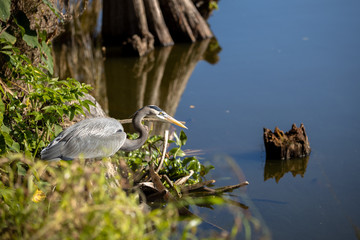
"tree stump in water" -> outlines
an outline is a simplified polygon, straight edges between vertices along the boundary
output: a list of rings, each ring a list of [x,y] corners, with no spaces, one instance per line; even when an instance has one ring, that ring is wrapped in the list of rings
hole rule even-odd
[[[214,37],[206,21],[197,9],[192,0],[103,0],[102,32],[103,42],[106,47],[118,47],[119,53],[130,55],[142,56],[154,49],[154,44],[162,46],[172,45],[176,42],[193,42]],[[208,14],[212,11],[208,6]],[[207,10],[203,7],[202,11]],[[202,6],[200,3],[196,5]]]
[[[264,128],[264,141],[266,152],[266,158],[269,159],[282,159],[282,160],[286,159],[299,158],[307,156],[310,154],[311,150],[307,135],[306,136],[305,128],[302,123],[298,129],[294,123],[291,130],[285,133],[276,126],[273,133],[270,129]]]
[[[102,34],[105,47],[106,46],[124,46],[124,51],[130,54],[136,54],[140,56],[145,55],[146,53],[154,48],[154,37],[150,32],[148,27],[144,4],[142,0],[123,0],[119,1],[113,0],[103,0],[103,13]]]

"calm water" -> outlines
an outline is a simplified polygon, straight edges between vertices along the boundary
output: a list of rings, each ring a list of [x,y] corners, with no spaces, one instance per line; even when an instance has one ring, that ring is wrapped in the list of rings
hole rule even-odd
[[[187,123],[189,140],[187,145],[188,149],[200,149],[204,151],[203,160],[217,166],[212,175],[217,181],[218,186],[238,183],[242,177],[251,183],[245,190],[234,192],[235,198],[249,207],[250,213],[260,219],[265,230],[269,230],[273,239],[356,239],[360,231],[360,181],[358,176],[360,171],[360,144],[358,138],[360,124],[360,1],[354,0],[237,0],[219,2],[219,8],[209,20],[211,27],[217,38],[222,50],[218,55],[220,60],[214,65],[201,60],[202,46],[197,45],[189,54],[188,45],[179,45],[165,52],[154,52],[145,63],[134,59],[109,59],[105,62],[110,114],[116,117],[127,117],[140,105],[152,103],[157,104]],[[309,137],[312,151],[310,159],[279,163],[266,162],[262,136],[263,126],[272,129],[276,126],[287,132],[293,123],[304,123]],[[194,209],[201,215],[223,228],[229,229],[234,221],[226,210],[217,209],[210,214],[207,209]],[[131,108],[118,105],[122,98],[135,103]],[[129,78],[136,82],[137,90],[133,92]],[[176,104],[171,107],[167,101],[172,101]],[[236,163],[240,169],[233,167],[231,163]],[[176,79],[175,83],[168,79]]]

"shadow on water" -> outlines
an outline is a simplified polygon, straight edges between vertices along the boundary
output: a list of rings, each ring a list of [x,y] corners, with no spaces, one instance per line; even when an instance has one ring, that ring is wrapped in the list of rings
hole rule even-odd
[[[279,182],[281,178],[285,176],[285,174],[289,173],[290,172],[295,178],[298,174],[302,177],[304,177],[309,159],[309,156],[304,158],[293,159],[287,160],[271,160],[267,159],[265,164],[264,171],[264,181],[274,178],[277,183]]]

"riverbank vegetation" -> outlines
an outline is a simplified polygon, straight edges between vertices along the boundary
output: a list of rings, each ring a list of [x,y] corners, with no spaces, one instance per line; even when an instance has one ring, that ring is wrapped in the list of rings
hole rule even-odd
[[[81,100],[91,86],[81,84],[74,79],[61,80],[52,76],[53,63],[50,43],[46,43],[46,32],[33,32],[30,36],[28,27],[20,24],[17,18],[10,16],[2,19],[2,33],[0,37],[1,57],[6,66],[1,74],[0,95],[0,158],[0,234],[2,239],[40,239],[45,237],[49,239],[79,238],[134,239],[167,239],[177,224],[179,214],[175,205],[170,204],[160,209],[151,210],[140,197],[140,191],[132,189],[114,186],[114,182],[121,181],[120,175],[109,176],[109,169],[106,163],[86,164],[82,161],[70,163],[48,163],[36,160],[41,149],[62,130],[62,125],[66,119],[71,121],[77,115],[82,114],[93,103]],[[178,160],[178,156],[185,156],[179,146],[171,151],[172,160],[164,158],[170,177],[180,178],[193,171],[192,181],[199,182],[200,178],[208,170],[194,158],[183,161]],[[129,169],[140,169],[144,172],[143,162],[147,163],[144,159],[149,153],[144,149],[154,142],[159,142],[161,137],[151,138],[143,149],[130,153],[122,158],[128,159]],[[40,58],[39,63],[34,63],[26,53],[16,45],[23,41],[30,47],[38,49]],[[9,31],[9,23],[4,21],[11,21],[16,26]],[[158,153],[154,151],[150,157],[158,158]],[[180,142],[185,143],[185,138],[182,134]],[[190,226],[195,226],[193,221]]]
[[[54,64],[51,43],[56,27],[50,31],[42,27],[48,25],[35,21],[39,18],[30,18],[26,11],[42,11],[48,14],[46,19],[55,18],[57,23],[62,23],[61,14],[54,8],[50,1],[24,1],[22,6],[20,1],[3,0],[1,4],[0,19],[0,63],[2,64],[0,79],[0,239],[145,239],[194,238],[201,220],[189,211],[189,205],[194,204],[210,207],[225,202],[219,195],[248,184],[246,182],[224,188],[212,189],[207,187],[212,185],[215,181],[206,179],[206,174],[214,167],[203,165],[198,158],[186,155],[182,147],[186,144],[187,138],[184,132],[172,134],[174,141],[169,140],[168,135],[151,137],[141,149],[128,153],[120,153],[113,158],[92,162],[81,159],[71,162],[46,162],[38,160],[40,151],[67,125],[80,115],[84,115],[95,104],[85,98],[91,87],[72,78],[60,79],[53,75]],[[237,232],[236,228],[226,236],[235,236]],[[173,144],[172,148],[168,151],[169,144]],[[187,221],[180,222],[185,216]]]

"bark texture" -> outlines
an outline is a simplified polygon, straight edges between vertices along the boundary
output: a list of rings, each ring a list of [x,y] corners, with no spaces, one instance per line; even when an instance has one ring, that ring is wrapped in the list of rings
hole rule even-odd
[[[144,0],[144,2],[146,13],[149,29],[153,34],[155,39],[155,44],[163,46],[167,46],[175,44],[174,43],[174,42],[167,27],[158,1],[150,0]]]
[[[310,154],[311,150],[308,138],[303,124],[302,123],[298,129],[294,123],[291,130],[285,133],[276,127],[273,133],[270,129],[264,128],[264,135],[263,133],[265,147],[266,151],[266,158],[269,159],[282,159],[282,160],[286,159],[299,158],[307,156]]]
[[[124,0],[120,1],[114,0],[104,0],[103,5],[103,17],[102,32],[104,44],[106,46],[122,46],[126,53],[142,56],[154,48],[154,36],[149,32],[145,12],[144,4],[142,0]]]
[[[11,15],[7,22],[0,22],[0,33],[6,30],[17,38],[15,45],[23,53],[25,53],[34,64],[39,64],[41,57],[38,48],[34,48],[29,46],[22,38],[18,27],[16,21],[25,28],[24,31],[46,31],[47,35],[47,41],[50,41],[60,33],[61,29],[59,25],[58,20],[54,13],[40,0],[12,0],[11,3]],[[4,64],[9,60],[4,55],[0,54],[0,69],[2,74],[6,75],[11,74],[7,68],[7,64]],[[50,4],[55,4],[55,0],[49,0]],[[15,18],[17,19],[15,22]]]

